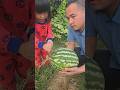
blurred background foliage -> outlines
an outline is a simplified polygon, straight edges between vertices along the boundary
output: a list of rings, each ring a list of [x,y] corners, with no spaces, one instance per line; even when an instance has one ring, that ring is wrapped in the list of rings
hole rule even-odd
[[[67,34],[67,28],[66,30],[67,26],[67,20],[65,16],[65,10],[67,2],[67,0],[50,0],[52,13],[52,18],[51,23],[52,21],[53,31],[55,36],[55,40],[66,40]]]

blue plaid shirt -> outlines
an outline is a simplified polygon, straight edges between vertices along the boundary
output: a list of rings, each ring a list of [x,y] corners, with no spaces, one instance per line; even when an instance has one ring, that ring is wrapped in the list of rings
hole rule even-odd
[[[75,31],[74,31],[72,27],[69,26],[68,29],[68,34],[67,38],[68,42],[71,41],[76,42],[80,48],[80,54],[83,55],[85,54],[85,30],[82,32],[79,31],[81,30]]]

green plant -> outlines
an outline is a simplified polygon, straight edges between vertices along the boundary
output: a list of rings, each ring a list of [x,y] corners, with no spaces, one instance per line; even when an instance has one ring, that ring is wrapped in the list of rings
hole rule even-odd
[[[67,35],[67,29],[66,31],[67,22],[65,16],[65,10],[67,1],[66,0],[62,0],[61,4],[59,6],[55,6],[55,8],[53,4],[51,8],[52,8],[53,17],[52,18],[52,22],[53,30],[55,37],[55,39],[65,39]]]

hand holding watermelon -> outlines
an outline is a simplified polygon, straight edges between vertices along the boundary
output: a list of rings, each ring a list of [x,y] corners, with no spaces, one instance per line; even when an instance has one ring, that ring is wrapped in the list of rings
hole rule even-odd
[[[60,75],[65,76],[70,76],[79,74],[85,72],[85,65],[83,65],[79,67],[66,68],[59,72]]]
[[[79,63],[79,61],[78,57],[74,51],[70,49],[66,48],[60,48],[56,49],[52,54],[51,59],[51,64],[57,68],[59,70],[63,70],[65,68],[73,67],[77,67]]]

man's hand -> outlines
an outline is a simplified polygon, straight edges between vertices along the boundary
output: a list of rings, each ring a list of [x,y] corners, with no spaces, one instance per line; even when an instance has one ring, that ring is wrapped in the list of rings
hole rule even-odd
[[[69,41],[66,43],[67,47],[68,48],[74,50],[75,46],[75,42],[71,42]]]
[[[47,43],[43,45],[43,49],[45,49],[49,54],[51,51],[53,46],[53,42],[51,40],[50,42],[48,41]]]
[[[66,68],[58,73],[61,74],[63,76],[70,76],[80,74],[84,72],[85,72],[85,65],[83,65],[79,67]]]

